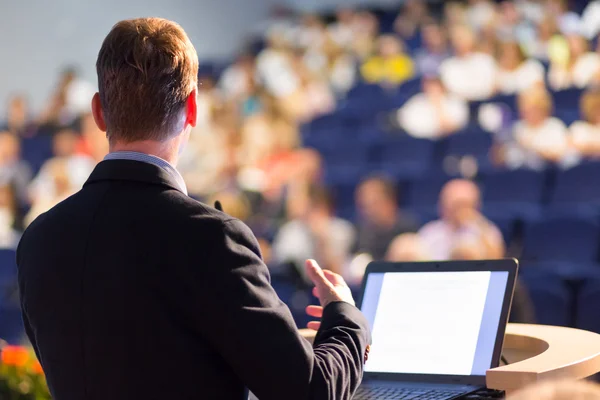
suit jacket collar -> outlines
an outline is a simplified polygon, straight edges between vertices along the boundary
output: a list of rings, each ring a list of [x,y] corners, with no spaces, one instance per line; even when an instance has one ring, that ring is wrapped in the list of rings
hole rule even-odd
[[[102,181],[132,181],[165,186],[183,193],[174,177],[162,168],[156,165],[144,162],[131,160],[106,160],[101,162],[97,165],[84,185],[84,187],[90,184]]]

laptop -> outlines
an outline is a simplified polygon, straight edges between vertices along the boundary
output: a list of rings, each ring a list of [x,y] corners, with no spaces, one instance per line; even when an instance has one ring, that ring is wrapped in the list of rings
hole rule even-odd
[[[456,399],[485,387],[486,370],[498,366],[519,263],[514,259],[503,260],[402,263],[372,262],[367,268],[363,282],[360,308],[368,320],[372,333],[372,343],[364,371],[363,382],[353,399],[386,399],[445,400]]]

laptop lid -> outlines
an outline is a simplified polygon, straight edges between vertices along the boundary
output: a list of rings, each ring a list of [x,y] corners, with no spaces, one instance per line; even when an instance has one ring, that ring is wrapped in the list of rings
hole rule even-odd
[[[514,259],[503,260],[402,263],[372,262],[367,268],[363,283],[360,308],[368,320],[372,331],[372,343],[369,358],[365,366],[365,379],[480,385],[485,386],[485,374],[488,369],[498,366],[519,263]]]

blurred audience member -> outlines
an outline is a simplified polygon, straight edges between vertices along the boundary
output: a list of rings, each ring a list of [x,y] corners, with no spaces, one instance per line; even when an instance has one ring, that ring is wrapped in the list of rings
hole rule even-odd
[[[379,32],[379,21],[373,13],[366,11],[361,11],[356,13],[355,18],[355,33],[352,47],[352,51],[357,58],[362,61],[366,59],[374,53],[376,38]]]
[[[581,23],[580,16],[575,12],[569,9],[569,4],[570,0],[546,0],[545,5],[546,11],[551,17],[555,19],[559,30],[564,33],[579,31],[581,27]]]
[[[595,383],[583,381],[568,380],[562,381],[549,381],[533,384],[523,389],[517,391],[507,396],[507,400],[600,400],[600,386]]]
[[[335,94],[339,95],[344,95],[355,85],[357,78],[357,66],[354,57],[340,48],[335,48],[330,51],[329,57],[328,74],[329,83]]]
[[[589,1],[586,7],[583,11],[581,18],[581,31],[586,38],[586,39],[591,40],[597,36],[600,32],[600,0],[592,0],[594,1]]]
[[[444,61],[440,67],[441,79],[447,89],[452,93],[466,100],[481,100],[491,97],[494,93],[495,86],[496,66],[495,62],[492,56],[475,50],[475,39],[474,32],[467,27],[463,26],[458,26],[452,29],[451,36],[452,44],[455,52],[455,56]]]
[[[385,260],[391,262],[402,262],[425,261],[429,259],[420,238],[418,234],[412,233],[406,233],[397,236],[391,243],[388,248],[386,255]]]
[[[589,50],[589,45],[586,39],[582,36],[575,34],[568,34],[566,38],[558,37],[554,38],[550,47],[550,55],[551,63],[548,78],[550,87],[555,90],[559,90],[572,87],[583,88],[591,82],[600,69],[600,55]]]
[[[294,70],[293,61],[289,47],[281,31],[275,30],[270,32],[267,39],[268,43],[268,47],[261,51],[256,60],[257,77],[268,92],[278,98],[284,98],[293,94],[299,89],[300,81]]]
[[[224,212],[232,217],[240,220],[246,222],[250,216],[250,204],[248,199],[242,192],[229,190],[217,193],[210,197],[207,202],[208,205],[213,206],[218,201],[221,205],[223,212]]]
[[[447,92],[439,78],[425,77],[422,81],[423,92],[412,97],[398,112],[398,121],[400,126],[409,134],[414,137],[434,139],[445,136],[467,126],[469,118],[469,109],[467,103],[460,98]]]
[[[481,31],[492,24],[496,16],[496,5],[491,0],[468,0],[467,19],[470,26],[477,32]]]
[[[571,144],[576,152],[585,158],[592,158],[596,159],[600,157],[600,92],[597,88],[586,92],[581,99],[581,112],[584,117],[585,121],[576,121],[569,127]]]
[[[504,241],[502,235],[496,226],[482,215],[479,210],[481,206],[480,192],[476,184],[470,181],[458,179],[449,182],[444,186],[440,194],[439,205],[439,211],[441,219],[428,223],[418,232],[422,242],[431,258],[437,260],[460,259],[496,259],[504,256]]]
[[[448,46],[446,34],[442,26],[436,23],[428,23],[422,29],[422,33],[423,47],[418,50],[415,57],[415,62],[418,72],[423,76],[438,75],[440,67],[445,60],[451,56],[450,50]]]
[[[266,97],[263,111],[247,118],[242,127],[241,145],[239,151],[242,168],[238,179],[244,189],[259,192],[271,200],[281,198],[286,185],[290,183],[312,183],[318,178],[320,171],[320,159],[317,153],[309,149],[303,149],[299,147],[300,141],[298,127],[287,116],[282,113],[280,106],[274,99]]]
[[[42,124],[58,128],[67,126],[73,123],[78,116],[83,113],[87,113],[91,111],[91,100],[96,91],[93,85],[80,78],[74,68],[70,67],[64,70],[46,108],[42,114],[40,119]]]
[[[81,116],[80,127],[81,125],[81,135],[78,140],[76,147],[76,153],[82,155],[91,157],[96,162],[102,161],[109,151],[109,146],[106,134],[98,128],[91,113],[88,113]]]
[[[83,154],[77,154],[76,150],[78,137],[74,132],[69,130],[63,130],[56,134],[53,141],[53,146],[54,158],[46,161],[33,181],[30,188],[30,194],[33,205],[38,206],[36,212],[43,208],[41,205],[55,204],[72,194],[80,190],[97,163],[90,156]]]
[[[32,177],[32,172],[27,163],[20,158],[21,154],[19,138],[13,134],[8,132],[0,132],[0,184],[7,184],[12,186],[15,191],[15,196],[22,205],[28,202],[28,186]]]
[[[219,80],[219,87],[224,95],[225,99],[237,102],[241,101],[250,95],[254,85],[253,81],[255,76],[255,62],[254,57],[250,54],[241,54],[234,63],[225,69]]]
[[[16,249],[20,238],[20,233],[14,228],[17,214],[17,207],[11,186],[7,184],[0,184],[0,249]]]
[[[552,112],[552,100],[548,92],[542,88],[536,88],[521,93],[518,98],[518,104],[520,120],[516,122],[513,128],[513,137],[518,147],[511,149],[506,154],[506,161],[509,166],[514,167],[525,165],[537,169],[543,167],[545,161],[556,163],[565,162],[569,151],[567,129],[564,123],[557,118],[551,116]]]
[[[43,169],[36,179],[43,178],[43,181],[38,181],[38,188],[43,187],[43,193],[41,190],[33,197],[31,209],[25,217],[25,226],[31,224],[37,217],[78,191],[82,185],[76,185],[71,181],[68,160],[64,158],[53,158],[45,163]]]
[[[0,128],[20,137],[30,137],[35,135],[35,127],[30,119],[27,101],[23,95],[15,95],[9,98],[7,112],[5,121],[1,128]]]
[[[497,89],[504,94],[515,94],[528,89],[535,85],[544,84],[544,68],[539,61],[532,59],[527,59],[520,46],[517,42],[503,42],[499,49],[498,60]]]
[[[520,12],[518,4],[511,0],[505,0],[499,3],[498,17],[495,26],[496,34],[501,41],[515,41],[521,44],[523,44],[534,39],[536,33],[534,24],[526,18],[524,14]]]
[[[347,50],[351,48],[354,40],[356,27],[355,26],[355,12],[350,8],[341,8],[336,13],[336,21],[327,27],[330,38],[340,47]]]
[[[551,42],[558,32],[556,21],[551,17],[544,15],[544,18],[537,22],[535,28],[535,32],[533,36],[522,41],[522,45],[526,54],[530,57],[545,61],[549,59],[550,47]]]
[[[296,265],[300,271],[306,259],[316,259],[328,269],[345,276],[344,266],[348,262],[355,239],[355,232],[351,223],[334,216],[334,208],[331,196],[326,189],[313,187],[303,196],[288,197],[288,213],[290,220],[282,225],[275,237],[272,248],[274,261],[280,265],[290,263]]]
[[[417,36],[421,27],[430,20],[429,11],[428,12],[427,2],[420,0],[405,0],[403,3],[399,14],[394,22],[394,30],[404,41],[413,41]]]
[[[358,229],[357,244],[356,249],[358,253],[367,253],[375,260],[383,260],[390,244],[395,237],[403,233],[416,232],[418,227],[416,221],[409,215],[403,213],[399,210],[396,186],[390,180],[380,177],[372,177],[361,182],[356,192],[356,203],[360,218]]]
[[[405,52],[403,41],[392,35],[381,35],[377,42],[378,54],[370,58],[361,66],[361,72],[365,80],[372,83],[378,83],[387,86],[395,86],[414,76],[415,72],[413,62]]]

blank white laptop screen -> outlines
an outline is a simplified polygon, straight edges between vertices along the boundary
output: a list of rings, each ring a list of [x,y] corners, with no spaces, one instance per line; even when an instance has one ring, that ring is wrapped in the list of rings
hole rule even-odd
[[[361,309],[369,321],[372,332],[372,345],[365,372],[483,376],[491,364],[509,273],[505,271],[467,271],[449,272],[435,271],[431,272],[393,272],[368,274]]]

